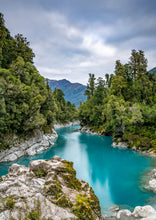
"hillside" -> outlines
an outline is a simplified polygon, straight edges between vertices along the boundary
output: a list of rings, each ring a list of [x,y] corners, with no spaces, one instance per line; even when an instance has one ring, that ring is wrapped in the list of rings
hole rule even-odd
[[[84,94],[87,94],[87,101],[82,104],[79,110],[79,119],[82,126],[87,126],[93,130],[101,134],[113,136],[114,141],[117,143],[122,141],[127,143],[127,147],[144,151],[152,151],[156,152],[156,113],[156,74],[147,74],[147,60],[144,55],[143,51],[132,50],[128,63],[123,65],[118,59],[115,63],[115,74],[103,79],[101,78],[96,81],[95,75],[90,73],[87,88]]]
[[[51,88],[53,92],[56,86],[57,89],[61,89],[64,93],[65,95],[65,99],[70,102],[75,104],[77,108],[79,105],[81,100],[82,104],[85,100],[86,102],[86,97],[84,96],[84,92],[86,88],[87,87],[79,83],[72,83],[69,81],[65,79],[61,79],[63,80],[48,80],[49,84],[49,85]]]
[[[9,147],[10,139],[14,140],[15,135],[19,138],[28,135],[33,136],[34,132],[37,130],[43,131],[45,133],[52,133],[54,121],[61,123],[66,123],[69,121],[73,121],[76,111],[75,106],[70,103],[66,102],[63,96],[64,95],[62,91],[56,89],[53,93],[44,77],[41,76],[36,68],[33,64],[33,60],[34,54],[32,50],[29,46],[30,43],[27,40],[22,34],[18,34],[14,37],[11,36],[9,30],[5,26],[5,22],[2,14],[0,12],[0,28],[2,35],[0,38],[0,149]]]

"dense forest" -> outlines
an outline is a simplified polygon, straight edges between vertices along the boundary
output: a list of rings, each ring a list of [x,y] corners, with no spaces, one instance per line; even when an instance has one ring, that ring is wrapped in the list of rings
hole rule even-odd
[[[9,30],[5,26],[3,15],[0,12],[0,147],[4,147],[4,142],[6,138],[6,135],[12,136],[13,134],[24,135],[31,132],[35,129],[41,129],[46,132],[50,132],[52,128],[55,120],[56,121],[63,123],[74,120],[76,116],[76,109],[75,105],[68,102],[64,100],[64,93],[59,89],[55,89],[53,93],[49,86],[47,81],[41,76],[33,64],[33,60],[34,54],[27,40],[22,34],[18,34],[14,37],[11,36]]]
[[[128,63],[123,64],[118,60],[116,61],[114,74],[106,74],[104,78],[99,78],[96,80],[94,74],[89,74],[89,79],[85,93],[87,97],[87,101],[80,106],[79,111],[79,116],[82,126],[87,126],[100,133],[106,135],[112,135],[116,142],[122,141],[127,142],[129,147],[135,146],[137,149],[146,150],[152,149],[156,152],[156,75],[147,71],[147,60],[144,55],[143,51],[132,50]]]

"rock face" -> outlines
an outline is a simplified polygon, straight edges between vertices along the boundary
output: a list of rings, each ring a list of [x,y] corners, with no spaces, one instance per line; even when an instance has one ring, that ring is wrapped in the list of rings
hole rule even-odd
[[[155,194],[156,192],[156,169],[154,169],[148,174],[149,176],[149,181],[147,187],[146,185],[146,189],[153,191]]]
[[[81,126],[81,130],[80,128],[81,132],[93,135],[101,135],[99,133],[92,131],[92,129],[88,127],[84,126],[82,128]]]
[[[120,143],[113,142],[112,145],[113,147],[126,148],[124,149],[128,148],[128,145],[124,142],[118,142]],[[133,148],[133,150],[134,150],[134,149]]]
[[[103,217],[103,220],[156,220],[156,210],[150,206],[148,205],[142,207],[140,206],[135,207],[135,208],[133,212],[129,212],[131,211],[124,209],[126,210],[121,210],[115,214],[114,215],[114,216],[107,217]]]
[[[96,219],[100,219],[101,215],[99,203],[98,199],[95,195],[91,187],[85,182],[76,178],[76,173],[73,167],[73,163],[65,160],[63,160],[59,157],[55,156],[49,160],[39,160],[30,162],[29,168],[22,165],[14,164],[9,168],[9,172],[6,176],[2,176],[0,180],[0,220],[17,219],[43,219],[47,220],[54,219],[52,220],[71,219],[88,219],[92,220]]]
[[[55,130],[53,129],[51,134],[44,134],[44,132],[39,130],[36,130],[33,136],[25,139],[20,139],[16,136],[14,136],[13,140],[11,140],[10,144],[10,148],[2,151],[0,153],[0,162],[14,161],[15,160],[20,157],[25,155],[32,156],[40,152],[49,148],[49,146],[54,144],[54,140],[57,138],[57,134]]]
[[[54,128],[57,129],[65,127],[68,127],[78,125],[80,124],[80,121],[76,120],[78,121],[69,122],[65,124],[61,124],[56,122],[54,125]]]

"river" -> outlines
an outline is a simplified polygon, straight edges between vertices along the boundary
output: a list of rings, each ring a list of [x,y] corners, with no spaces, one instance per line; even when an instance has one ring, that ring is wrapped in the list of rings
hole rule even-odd
[[[110,214],[110,206],[117,205],[121,208],[127,208],[132,210],[135,206],[149,204],[155,207],[154,200],[156,204],[156,195],[141,189],[142,183],[142,176],[148,171],[153,168],[153,164],[155,163],[156,159],[144,156],[136,152],[127,149],[111,148],[112,141],[112,137],[84,134],[79,131],[79,126],[71,126],[73,127],[63,128],[57,130],[58,138],[55,143],[50,149],[32,157],[23,157],[14,162],[6,163],[0,163],[0,176],[6,174],[10,165],[14,163],[22,164],[28,166],[31,160],[42,159],[49,159],[55,155],[57,155],[64,159],[66,159],[74,162],[74,167],[77,173],[77,178],[87,181],[92,188],[99,199],[103,215],[104,214]]]

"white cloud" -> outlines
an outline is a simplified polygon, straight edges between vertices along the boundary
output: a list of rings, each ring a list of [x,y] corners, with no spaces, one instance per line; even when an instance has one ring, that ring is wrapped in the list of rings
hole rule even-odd
[[[114,47],[104,43],[101,38],[100,40],[99,37],[95,35],[94,36],[86,34],[83,39],[82,48],[84,48],[91,52],[91,53],[99,56],[100,57],[112,57],[115,53],[116,49]]]

